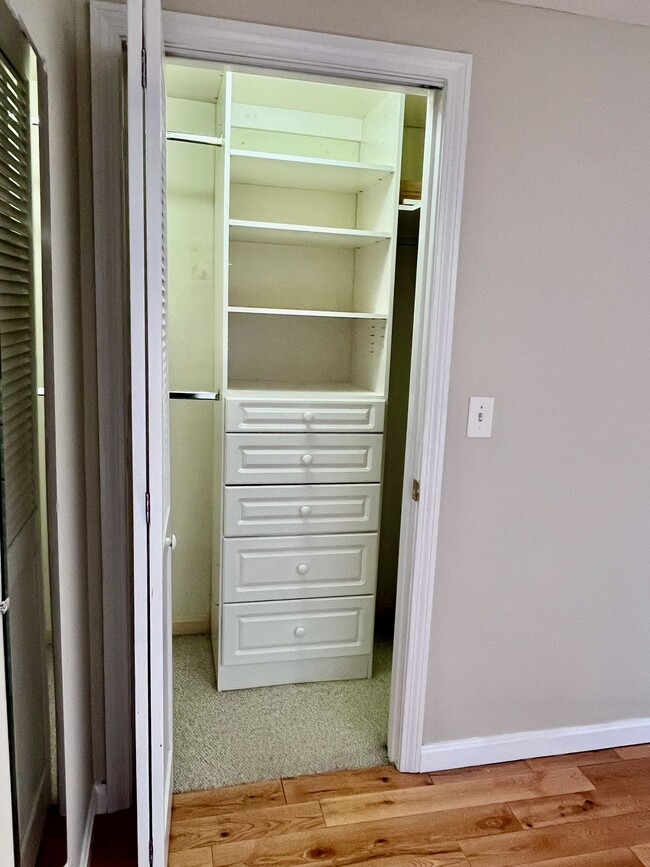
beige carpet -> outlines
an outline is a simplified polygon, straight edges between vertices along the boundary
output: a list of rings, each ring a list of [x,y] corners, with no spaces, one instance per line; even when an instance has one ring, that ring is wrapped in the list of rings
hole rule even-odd
[[[189,791],[266,779],[385,764],[392,649],[387,641],[375,643],[373,679],[268,687],[217,693],[209,635],[175,637],[174,643],[174,787],[176,792]]]

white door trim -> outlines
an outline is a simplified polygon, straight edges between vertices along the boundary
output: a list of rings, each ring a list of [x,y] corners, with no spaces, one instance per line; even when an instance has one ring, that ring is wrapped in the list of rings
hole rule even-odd
[[[420,767],[443,463],[457,265],[472,60],[471,55],[169,12],[164,13],[165,44],[169,54],[228,62],[413,86],[432,86],[443,88],[436,115],[437,139],[430,181],[430,201],[437,204],[423,215],[422,237],[430,240],[421,264],[424,287],[415,332],[404,491],[409,493],[413,477],[420,480],[421,498],[417,505],[405,496],[404,504],[389,745],[391,758],[402,771],[418,771]],[[116,332],[122,303],[114,279],[124,263],[113,247],[109,264],[103,239],[110,243],[106,230],[120,210],[120,189],[99,162],[107,152],[120,153],[120,117],[115,114],[119,81],[99,79],[110,67],[119,68],[121,46],[126,34],[126,7],[96,0],[91,4],[91,32],[93,71],[93,134],[96,181],[95,202],[98,310],[108,317],[109,328],[98,318],[98,365],[105,372],[115,361],[115,346],[125,345]],[[113,517],[126,514],[131,504],[122,499],[128,492],[118,491],[101,516],[112,528],[112,539],[119,523],[111,523]],[[124,465],[124,448],[115,436],[104,445],[103,467]],[[114,414],[114,391],[103,391],[99,397],[105,408],[107,399]],[[124,646],[107,646],[106,655],[124,656]],[[108,720],[107,726],[118,724],[118,719]],[[122,374],[108,372],[119,380]]]

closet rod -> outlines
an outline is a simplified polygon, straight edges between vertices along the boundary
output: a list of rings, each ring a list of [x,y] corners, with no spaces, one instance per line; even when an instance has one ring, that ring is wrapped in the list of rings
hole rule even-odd
[[[169,392],[170,399],[195,400],[201,400],[220,401],[220,392],[198,391],[175,390]]]
[[[219,137],[195,134],[185,133],[173,131],[167,131],[166,136],[167,140],[187,142],[191,143],[202,144],[219,147],[223,146],[223,137]]]

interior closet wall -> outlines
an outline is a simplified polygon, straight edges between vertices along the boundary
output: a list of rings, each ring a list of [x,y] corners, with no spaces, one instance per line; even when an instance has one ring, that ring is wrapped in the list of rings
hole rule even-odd
[[[220,383],[221,355],[216,336],[216,319],[222,310],[215,283],[215,165],[220,156],[213,147],[169,140],[167,154],[170,390],[217,391]],[[218,519],[219,501],[213,494],[213,472],[220,464],[220,452],[214,449],[214,435],[221,425],[221,402],[173,399],[170,403],[171,483],[174,530],[178,540],[173,566],[173,626],[175,634],[210,632],[211,572],[218,567],[218,559],[213,563],[213,522]],[[216,104],[220,75],[210,70],[194,69],[169,64],[167,68],[167,128],[171,131],[215,135]]]
[[[376,613],[377,630],[385,635],[392,634],[396,601],[407,422],[418,247],[419,220],[420,208],[410,211],[400,210],[398,223],[391,349],[391,359],[385,433],[385,453],[379,550]],[[426,98],[407,94],[405,101],[405,107],[400,178],[401,191],[410,191],[414,200],[421,197],[425,134]]]

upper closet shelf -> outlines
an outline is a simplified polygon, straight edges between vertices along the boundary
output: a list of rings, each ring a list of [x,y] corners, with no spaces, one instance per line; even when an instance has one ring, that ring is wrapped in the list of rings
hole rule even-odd
[[[231,182],[254,185],[349,193],[357,193],[363,191],[394,174],[393,166],[275,154],[233,149],[231,153]]]
[[[324,310],[316,309],[283,308],[248,307],[240,306],[230,306],[227,310],[230,313],[272,315],[289,316],[300,316],[322,318],[336,318],[359,319],[385,320],[389,317],[387,313]]]
[[[391,238],[391,233],[365,230],[333,228],[327,227],[241,220],[230,220],[230,240],[262,243],[307,246],[328,246],[358,248]]]

